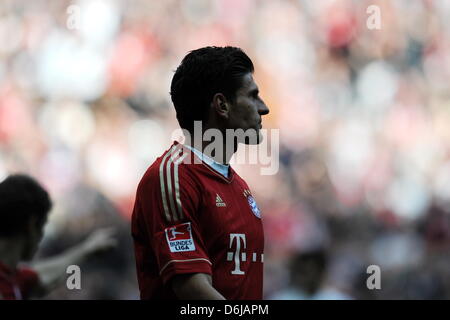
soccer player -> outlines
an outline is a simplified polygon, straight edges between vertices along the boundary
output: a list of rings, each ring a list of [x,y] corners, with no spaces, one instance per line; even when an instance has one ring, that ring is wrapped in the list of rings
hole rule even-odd
[[[42,296],[50,292],[66,275],[66,268],[70,265],[78,264],[91,254],[101,250],[109,249],[115,245],[115,240],[112,236],[113,229],[101,229],[95,232],[82,243],[57,256],[38,262],[32,268],[23,268],[18,266],[20,261],[30,261],[34,256],[43,235],[43,231],[52,203],[47,191],[34,179],[25,175],[11,175],[0,183],[0,300],[19,300]]]
[[[203,138],[200,144],[176,142],[150,166],[139,183],[132,218],[132,234],[134,241],[138,280],[142,299],[262,299],[263,283],[264,237],[259,209],[245,181],[230,167],[229,162],[239,143],[260,143],[261,117],[270,111],[259,95],[258,88],[252,76],[254,69],[252,61],[241,49],[234,47],[204,47],[188,53],[174,74],[171,85],[171,97],[176,110],[177,119],[182,129],[196,140],[195,123],[202,123],[201,135],[209,129],[215,129],[224,135],[227,130],[242,130],[256,133],[243,139],[224,139],[223,144],[216,150],[207,151],[210,142]]]

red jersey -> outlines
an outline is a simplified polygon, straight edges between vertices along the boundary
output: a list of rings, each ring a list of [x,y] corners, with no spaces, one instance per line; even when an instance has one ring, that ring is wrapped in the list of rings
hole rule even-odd
[[[30,269],[24,268],[16,270],[12,270],[0,262],[0,300],[17,300],[28,299],[32,290],[36,288],[39,284],[39,279],[37,273]]]
[[[176,142],[150,166],[139,183],[132,218],[132,231],[141,299],[177,299],[168,282],[175,274],[204,273],[211,275],[213,287],[227,299],[262,299],[264,247],[264,237],[260,213],[255,201],[245,181],[230,167],[229,178],[225,177],[198,159],[194,163],[194,152]]]

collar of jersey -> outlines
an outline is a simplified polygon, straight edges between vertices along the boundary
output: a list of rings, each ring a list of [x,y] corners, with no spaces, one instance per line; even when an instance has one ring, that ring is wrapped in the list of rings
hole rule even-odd
[[[218,173],[228,179],[229,177],[229,171],[230,165],[225,165],[217,162],[200,151],[191,146],[187,145],[183,145],[186,147],[190,150],[203,161]]]

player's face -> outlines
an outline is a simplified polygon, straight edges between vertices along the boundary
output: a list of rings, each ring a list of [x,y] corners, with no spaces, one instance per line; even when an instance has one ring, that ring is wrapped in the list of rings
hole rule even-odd
[[[231,105],[229,116],[229,128],[234,129],[242,129],[245,131],[249,129],[254,129],[257,135],[257,143],[261,142],[260,130],[262,127],[262,116],[269,113],[269,109],[259,95],[259,89],[255,82],[251,73],[247,73],[242,80],[242,85],[236,94],[236,103]],[[252,139],[249,140],[251,144]]]

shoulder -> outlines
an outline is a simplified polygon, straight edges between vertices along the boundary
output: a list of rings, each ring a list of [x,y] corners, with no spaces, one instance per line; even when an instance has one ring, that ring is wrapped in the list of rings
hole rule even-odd
[[[143,176],[138,186],[138,193],[143,192],[147,193],[152,190],[160,189],[162,186],[166,188],[177,184],[188,185],[191,187],[197,185],[197,181],[194,168],[191,161],[192,159],[192,154],[188,149],[184,148],[179,144],[174,144],[152,163]]]
[[[17,272],[16,278],[24,299],[28,299],[32,293],[33,292],[39,288],[40,284],[39,276],[37,272],[32,269],[28,268],[20,268]]]
[[[248,184],[247,183],[238,173],[234,168],[230,166],[230,171],[233,176],[233,178],[234,182],[239,184],[246,188],[248,188]]]
[[[26,267],[18,269],[17,274],[17,278],[22,282],[34,282],[38,280],[38,276],[37,272],[30,268],[24,268]]]

